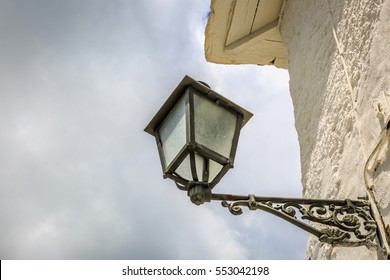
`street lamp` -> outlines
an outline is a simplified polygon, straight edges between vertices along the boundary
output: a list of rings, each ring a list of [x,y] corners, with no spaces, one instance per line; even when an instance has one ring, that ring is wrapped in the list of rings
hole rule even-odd
[[[252,114],[213,91],[204,83],[196,81],[186,75],[146,128],[145,131],[155,136],[163,169],[164,177],[174,180],[178,188],[187,191],[192,201],[198,205],[211,200],[211,191],[229,169],[233,167],[234,159],[240,131],[243,125],[251,118]]]
[[[366,199],[327,200],[321,199],[266,197],[251,195],[214,194],[212,190],[226,173],[233,166],[240,130],[253,115],[249,112],[210,89],[208,85],[185,76],[144,130],[155,137],[157,144],[164,176],[173,180],[179,189],[186,191],[192,202],[197,205],[214,200],[222,201],[222,206],[227,207],[233,215],[238,215],[242,213],[242,205],[252,210],[263,210],[282,218],[310,233],[318,237],[320,241],[340,246],[360,246],[365,245],[371,248],[378,248],[388,257],[389,249],[385,234],[378,225],[380,221],[373,214],[373,205]],[[373,241],[378,237],[379,246]]]

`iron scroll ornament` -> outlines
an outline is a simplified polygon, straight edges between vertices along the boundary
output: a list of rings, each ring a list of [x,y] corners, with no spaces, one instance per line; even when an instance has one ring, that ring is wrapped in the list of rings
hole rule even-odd
[[[371,209],[369,203],[364,200],[327,200],[307,199],[285,198],[256,197],[255,195],[243,196],[220,194],[212,194],[212,200],[222,200],[222,206],[227,207],[233,215],[239,215],[243,213],[242,209],[243,205],[251,210],[262,210],[275,215],[285,220],[318,237],[321,242],[329,243],[334,246],[346,246],[353,247],[366,245],[369,248],[377,248],[377,244],[374,242],[377,232],[377,225],[371,214]],[[314,223],[323,225],[318,228],[313,226]]]

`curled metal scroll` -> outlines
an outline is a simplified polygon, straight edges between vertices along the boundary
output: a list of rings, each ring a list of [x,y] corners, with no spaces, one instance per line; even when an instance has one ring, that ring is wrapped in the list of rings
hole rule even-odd
[[[271,198],[263,199],[250,194],[248,199],[243,200],[225,199],[221,202],[223,207],[227,207],[233,215],[239,215],[243,213],[242,208],[244,206],[252,210],[260,209],[280,217],[316,236],[323,242],[329,243],[335,246],[359,246],[376,247],[374,241],[377,231],[377,226],[375,221],[371,214],[371,210],[369,204],[363,201],[353,201],[349,200],[330,202],[326,200],[317,200],[313,202],[309,200],[299,199],[287,199],[283,201],[279,198],[274,201]],[[305,221],[313,222],[322,225],[318,227],[311,223]]]

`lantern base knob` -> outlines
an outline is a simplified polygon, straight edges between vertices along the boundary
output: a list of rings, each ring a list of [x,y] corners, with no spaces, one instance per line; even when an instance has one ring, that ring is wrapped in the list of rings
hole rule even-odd
[[[197,205],[201,205],[205,202],[210,202],[211,200],[211,190],[208,185],[207,183],[197,182],[189,182],[188,187],[188,195],[190,198],[191,202]]]

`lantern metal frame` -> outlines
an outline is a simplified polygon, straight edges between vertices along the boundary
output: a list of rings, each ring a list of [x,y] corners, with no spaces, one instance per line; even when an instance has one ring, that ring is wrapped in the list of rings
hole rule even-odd
[[[196,182],[197,185],[201,185],[211,191],[215,185],[219,182],[229,169],[233,168],[236,151],[241,128],[246,124],[253,114],[244,109],[212,90],[207,84],[195,80],[186,75],[144,130],[155,137],[160,157],[161,164],[165,178],[170,178],[175,182],[177,187],[181,190],[189,191],[190,187]],[[195,138],[195,126],[194,95],[196,94],[212,102],[233,114],[237,117],[229,157],[226,157],[197,142]],[[180,151],[170,163],[166,166],[165,157],[160,136],[158,132],[167,117],[182,97],[184,99],[186,110],[186,143]],[[222,166],[222,168],[211,182],[208,183],[207,172],[204,172],[202,178],[198,178],[198,173],[196,169],[195,158],[196,154],[206,159],[214,161]],[[190,164],[192,180],[188,180],[180,176],[176,171],[180,164],[184,161],[188,155],[190,158]],[[204,165],[206,169],[208,168],[206,162]]]
[[[242,207],[246,207],[250,210],[262,210],[277,216],[315,236],[321,241],[336,246],[352,247],[365,245],[369,248],[376,248],[380,253],[380,257],[384,259],[390,259],[389,237],[385,229],[383,221],[376,204],[369,196],[359,198],[355,200],[348,199],[342,200],[296,198],[264,197],[252,195],[216,194],[211,191],[233,165],[241,128],[245,125],[252,116],[252,114],[214,91],[206,84],[185,76],[145,129],[145,131],[155,137],[165,178],[171,178],[180,190],[186,191],[192,202],[197,205],[212,201],[221,201],[222,206],[228,208],[233,215],[243,214]],[[229,158],[224,157],[216,152],[196,142],[194,126],[194,94],[199,94],[238,116]],[[164,120],[187,89],[189,92],[185,101],[188,107],[189,113],[186,118],[186,144],[167,167],[165,166],[164,153],[158,131]],[[209,183],[206,177],[198,178],[195,161],[195,154],[200,154],[203,158],[214,160],[223,166],[217,176]],[[175,172],[176,169],[189,154],[192,180],[185,179]]]

